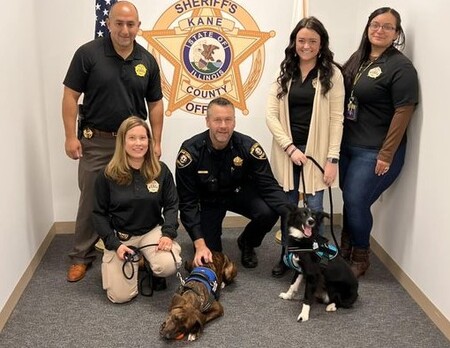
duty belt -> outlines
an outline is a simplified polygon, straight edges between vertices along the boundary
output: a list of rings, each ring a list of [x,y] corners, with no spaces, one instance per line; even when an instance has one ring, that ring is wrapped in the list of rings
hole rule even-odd
[[[116,231],[116,234],[119,239],[119,240],[124,241],[128,241],[132,236],[133,235],[122,232]]]
[[[111,132],[101,131],[93,128],[87,127],[86,126],[83,130],[83,135],[86,139],[90,139],[95,136],[100,137],[113,138],[117,136],[117,132]]]

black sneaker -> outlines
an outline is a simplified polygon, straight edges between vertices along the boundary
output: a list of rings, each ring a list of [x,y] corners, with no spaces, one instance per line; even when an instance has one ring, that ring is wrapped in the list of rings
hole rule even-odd
[[[242,265],[246,268],[253,268],[257,267],[258,263],[257,255],[256,254],[253,247],[247,245],[243,240],[242,235],[237,239],[238,246],[241,251],[241,261]]]
[[[167,287],[166,278],[162,277],[158,277],[154,275],[153,274],[152,286],[153,290],[157,291],[161,291],[167,289]]]
[[[281,258],[276,265],[272,268],[272,276],[276,278],[282,277],[286,272],[289,269]]]

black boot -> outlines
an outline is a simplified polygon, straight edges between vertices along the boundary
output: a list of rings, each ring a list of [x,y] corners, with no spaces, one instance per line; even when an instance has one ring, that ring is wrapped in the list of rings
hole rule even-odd
[[[282,247],[280,259],[279,260],[272,269],[272,276],[277,278],[281,277],[285,274],[288,269],[287,265],[285,264],[283,259],[284,255],[284,247]]]
[[[161,291],[167,289],[167,287],[166,278],[162,277],[158,277],[154,275],[153,274],[152,286],[153,290],[157,291]]]
[[[242,265],[246,268],[253,268],[257,267],[258,263],[258,260],[255,252],[253,247],[249,246],[243,239],[242,235],[237,239],[238,246],[241,251],[241,261]]]
[[[349,233],[345,230],[343,229],[341,233],[341,238],[340,249],[341,255],[346,261],[350,261],[351,257],[352,251],[351,239]]]

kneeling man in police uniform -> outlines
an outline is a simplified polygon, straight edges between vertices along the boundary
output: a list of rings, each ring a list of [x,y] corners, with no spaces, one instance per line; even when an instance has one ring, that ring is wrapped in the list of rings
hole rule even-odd
[[[222,96],[211,101],[207,108],[206,124],[209,129],[183,142],[176,161],[176,180],[179,198],[179,205],[181,221],[194,243],[195,250],[194,265],[201,265],[212,260],[211,250],[222,251],[222,223],[227,211],[235,212],[251,220],[237,240],[241,253],[241,264],[247,268],[257,267],[258,261],[254,248],[260,246],[266,233],[270,232],[280,216],[285,217],[286,196],[273,176],[266,154],[258,142],[248,136],[235,131],[235,110],[233,104]]]

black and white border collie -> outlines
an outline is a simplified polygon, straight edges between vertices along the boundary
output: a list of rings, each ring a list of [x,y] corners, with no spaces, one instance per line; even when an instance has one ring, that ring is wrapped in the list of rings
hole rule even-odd
[[[336,249],[329,246],[327,239],[319,235],[319,228],[324,218],[329,217],[328,213],[320,212],[314,212],[305,207],[289,206],[290,211],[286,221],[289,235],[287,252],[284,258],[287,265],[295,271],[291,284],[287,292],[280,293],[279,297],[288,300],[292,300],[298,291],[303,279],[305,280],[305,290],[302,308],[297,321],[309,321],[310,308],[315,299],[326,304],[326,312],[334,312],[340,307],[347,308],[351,307],[358,297],[358,281],[347,262],[338,254]]]

